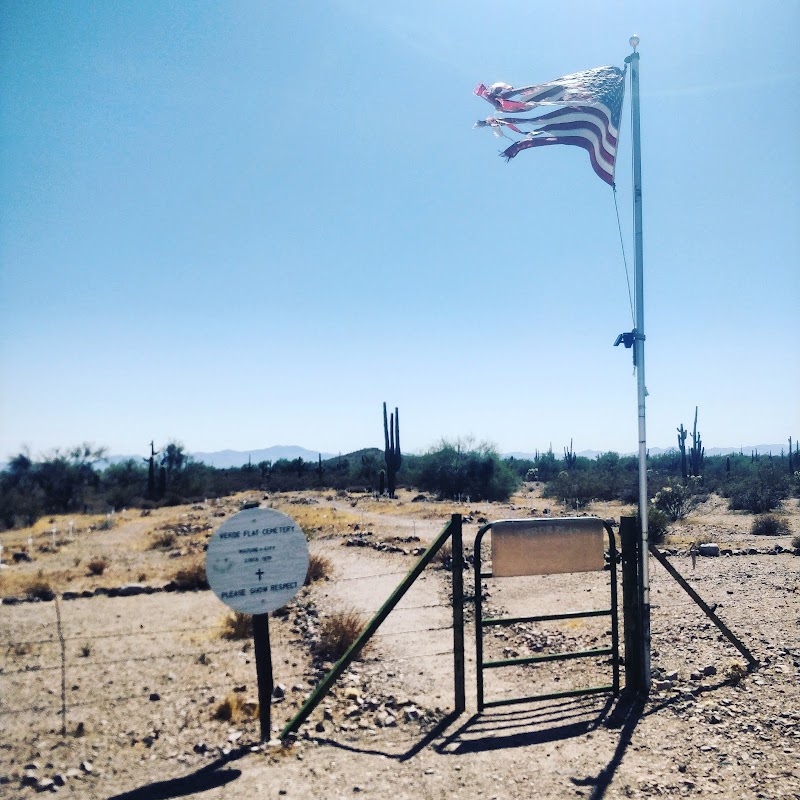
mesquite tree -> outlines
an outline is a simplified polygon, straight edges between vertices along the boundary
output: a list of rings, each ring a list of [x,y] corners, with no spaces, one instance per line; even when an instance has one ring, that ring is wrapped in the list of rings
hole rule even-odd
[[[396,406],[394,414],[387,419],[387,412],[386,403],[383,402],[383,414],[385,441],[385,454],[387,485],[388,494],[390,498],[395,498],[396,476],[402,462],[399,428],[399,412]]]

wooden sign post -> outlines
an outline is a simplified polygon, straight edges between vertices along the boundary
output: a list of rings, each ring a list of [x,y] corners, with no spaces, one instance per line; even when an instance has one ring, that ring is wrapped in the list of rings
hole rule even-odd
[[[273,509],[252,508],[239,512],[224,522],[210,538],[206,556],[206,572],[210,587],[224,603],[236,611],[253,615],[254,647],[258,685],[259,715],[262,741],[270,740],[271,718],[270,714],[273,680],[268,621],[268,614],[290,601],[304,584],[309,562],[307,541],[301,528],[288,516]]]

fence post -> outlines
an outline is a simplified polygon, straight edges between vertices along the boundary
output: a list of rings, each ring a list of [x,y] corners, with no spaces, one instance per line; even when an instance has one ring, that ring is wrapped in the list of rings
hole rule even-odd
[[[259,714],[261,740],[265,742],[271,740],[271,704],[273,688],[273,676],[269,632],[269,614],[253,614],[254,648],[254,653],[256,665],[258,688]]]
[[[453,621],[454,671],[454,686],[455,710],[457,714],[463,713],[466,707],[465,690],[464,616],[463,569],[464,561],[462,527],[462,519],[460,514],[453,514],[451,523],[452,537],[452,587]]]
[[[67,733],[66,720],[66,655],[65,640],[63,632],[60,603],[58,596],[54,598],[56,613],[57,634],[60,647],[61,671],[61,735],[65,737]]]
[[[640,559],[641,542],[637,517],[620,517],[620,538],[622,555],[623,607],[625,654],[625,676],[626,690],[642,693],[646,691],[644,672],[644,648],[642,619]]]

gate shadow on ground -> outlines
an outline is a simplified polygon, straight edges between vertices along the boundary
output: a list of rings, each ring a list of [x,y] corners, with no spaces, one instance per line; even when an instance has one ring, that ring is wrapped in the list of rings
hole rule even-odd
[[[585,778],[569,778],[576,787],[593,787],[588,800],[602,800],[617,770],[632,739],[633,733],[639,721],[642,717],[647,697],[631,692],[623,692],[613,711],[605,722],[607,729],[620,729],[620,737],[613,756],[606,766],[595,776],[589,776]]]
[[[206,791],[223,786],[237,779],[242,774],[240,769],[220,769],[226,764],[245,755],[247,751],[243,749],[238,749],[183,777],[150,783],[133,790],[109,797],[109,800],[169,800]]]
[[[575,787],[591,787],[590,800],[602,800],[630,743],[637,724],[644,714],[646,698],[631,692],[624,692],[615,705],[612,697],[600,708],[590,700],[563,702],[519,710],[475,715],[434,749],[441,753],[455,755],[542,744],[585,735],[601,726],[611,730],[620,730],[620,737],[611,760],[597,774],[583,778],[569,778]]]
[[[403,753],[393,753],[381,750],[360,747],[347,744],[323,737],[311,737],[311,740],[320,745],[326,745],[347,751],[370,755],[376,755],[404,762],[412,758],[443,734],[446,729],[457,720],[460,714],[456,712],[451,712],[437,723],[426,733],[424,737],[414,744],[410,749]]]
[[[584,735],[596,729],[607,717],[613,702],[610,697],[600,708],[595,699],[576,699],[519,709],[475,714],[435,748],[440,753],[454,755],[536,745]]]

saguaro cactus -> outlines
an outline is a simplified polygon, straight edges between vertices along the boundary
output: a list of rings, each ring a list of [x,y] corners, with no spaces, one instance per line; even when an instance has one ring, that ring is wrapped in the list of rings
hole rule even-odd
[[[687,432],[682,423],[678,429],[677,428],[679,449],[681,454],[681,476],[684,482],[687,480],[687,469],[686,448],[685,444],[688,432]]]
[[[696,405],[695,413],[692,437],[692,447],[690,453],[691,476],[698,477],[702,475],[702,471],[704,458],[704,447],[702,447],[701,437],[697,430],[698,407]]]
[[[573,441],[571,438],[569,449],[564,448],[564,461],[567,469],[570,470],[574,469],[577,463],[577,457],[573,450]]]
[[[147,498],[151,500],[156,499],[155,463],[155,456],[161,452],[154,450],[154,441],[151,440],[151,454],[149,458],[142,459],[148,464],[148,475]]]
[[[396,406],[394,414],[387,419],[387,409],[385,401],[383,407],[383,416],[385,440],[385,457],[388,494],[390,498],[395,498],[396,476],[402,462],[399,429],[399,411]]]

